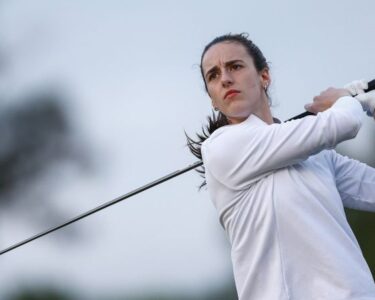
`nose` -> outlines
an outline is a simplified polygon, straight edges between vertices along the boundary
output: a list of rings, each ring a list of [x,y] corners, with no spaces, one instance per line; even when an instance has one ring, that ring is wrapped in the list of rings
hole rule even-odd
[[[223,87],[227,87],[233,84],[233,79],[231,75],[227,70],[223,70],[222,72],[221,81]]]

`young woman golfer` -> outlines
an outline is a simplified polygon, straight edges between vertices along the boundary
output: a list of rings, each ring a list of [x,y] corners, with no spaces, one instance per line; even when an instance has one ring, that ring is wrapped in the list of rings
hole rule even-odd
[[[375,169],[357,161],[344,157],[332,150],[338,143],[354,138],[360,129],[365,108],[368,114],[374,114],[375,96],[373,92],[361,95],[360,100],[351,97],[351,93],[363,93],[365,82],[354,82],[345,89],[330,88],[319,95],[305,108],[318,115],[284,123],[276,122],[271,113],[267,91],[271,78],[267,62],[261,51],[243,34],[222,36],[215,39],[204,48],[201,60],[201,71],[206,88],[216,114],[210,121],[206,131],[199,135],[198,141],[189,138],[189,146],[195,155],[203,159],[205,180],[210,196],[231,244],[231,255],[236,286],[240,300],[371,300],[375,300],[375,284],[357,241],[345,217],[344,206],[362,210],[375,211]]]

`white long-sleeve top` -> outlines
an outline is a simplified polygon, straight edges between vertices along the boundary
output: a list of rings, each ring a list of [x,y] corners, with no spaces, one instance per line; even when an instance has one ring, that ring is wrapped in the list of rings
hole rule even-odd
[[[208,191],[231,244],[231,255],[236,287],[240,300],[282,300],[286,299],[301,300],[375,300],[375,283],[355,237],[347,221],[343,206],[366,210],[375,211],[375,169],[356,161],[337,154],[332,148],[342,141],[354,138],[361,126],[363,111],[358,101],[351,97],[342,97],[329,109],[318,115],[284,123],[268,125],[253,114],[240,124],[225,126],[216,130],[202,145],[202,152]]]

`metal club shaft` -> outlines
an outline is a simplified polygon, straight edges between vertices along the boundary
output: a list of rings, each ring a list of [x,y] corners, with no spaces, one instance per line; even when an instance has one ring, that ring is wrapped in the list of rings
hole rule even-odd
[[[204,162],[198,161],[193,164],[185,168],[171,173],[147,184],[110,201],[79,215],[64,223],[60,225],[54,227],[42,232],[22,241],[11,246],[1,251],[0,252],[0,256],[6,253],[30,242],[39,238],[62,228],[86,217],[108,207],[126,199],[162,183],[180,175],[198,167],[202,165]]]

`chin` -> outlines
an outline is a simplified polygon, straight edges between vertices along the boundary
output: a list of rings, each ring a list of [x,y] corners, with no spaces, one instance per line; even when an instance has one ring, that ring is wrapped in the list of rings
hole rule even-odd
[[[236,118],[236,119],[240,118],[244,119],[248,118],[251,114],[252,113],[250,109],[248,108],[244,109],[244,108],[240,109],[239,109],[231,111],[227,116],[230,118]]]
[[[238,114],[227,116],[227,118],[229,122],[234,124],[236,123],[240,123],[246,120],[250,115],[250,113],[248,114]]]

